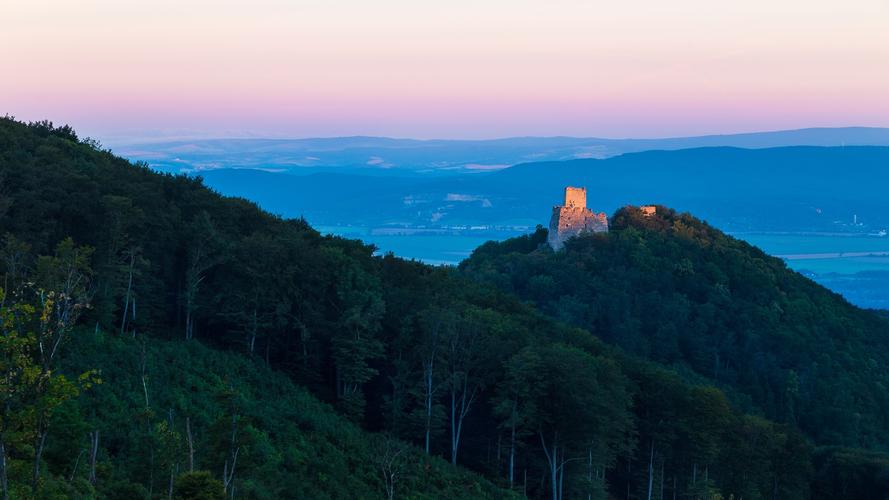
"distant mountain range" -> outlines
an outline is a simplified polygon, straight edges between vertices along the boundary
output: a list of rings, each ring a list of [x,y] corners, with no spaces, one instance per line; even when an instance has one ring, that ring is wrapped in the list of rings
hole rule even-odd
[[[610,213],[625,204],[662,203],[698,213],[721,228],[732,231],[828,231],[851,232],[878,231],[889,227],[889,147],[822,147],[800,146],[758,149],[718,147],[633,153],[605,159],[526,163],[496,172],[438,177],[396,176],[385,177],[340,173],[297,176],[246,169],[220,169],[201,172],[207,184],[223,194],[246,197],[272,211],[287,216],[306,216],[313,224],[394,225],[421,226],[440,225],[533,225],[547,222],[551,207],[560,201],[565,185],[586,186],[589,207]]]
[[[601,159],[632,152],[726,146],[748,148],[764,148],[801,145],[818,146],[889,145],[889,128],[848,127],[844,128],[813,128],[784,131],[658,139],[616,139],[560,137],[523,137],[488,140],[423,140],[370,137],[354,137],[299,139],[209,139],[110,144],[115,152],[132,160],[143,161],[162,172],[198,172],[226,168],[244,168],[301,174],[326,173],[359,173],[367,175],[447,175],[488,172],[525,162],[585,159]]]

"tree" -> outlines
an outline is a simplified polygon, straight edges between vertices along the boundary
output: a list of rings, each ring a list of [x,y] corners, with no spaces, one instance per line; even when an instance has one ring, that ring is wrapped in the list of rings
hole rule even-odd
[[[601,459],[609,466],[619,442],[631,426],[629,410],[630,399],[626,388],[627,382],[614,364],[610,361],[592,356],[578,349],[560,344],[546,346],[525,348],[538,350],[536,354],[524,353],[525,357],[539,356],[540,371],[521,370],[515,382],[528,386],[531,399],[526,406],[529,413],[525,424],[536,432],[548,467],[551,498],[557,500],[563,499],[566,472],[570,464],[584,460],[590,443],[602,443],[602,448],[608,452]]]
[[[225,257],[223,240],[217,231],[209,214],[203,210],[191,224],[191,237],[187,249],[187,265],[185,275],[185,340],[191,340],[194,336],[195,313],[198,306],[198,299],[201,286],[207,276],[207,272],[222,262]]]
[[[683,408],[679,430],[680,434],[678,451],[684,458],[685,465],[690,467],[689,476],[689,493],[696,498],[707,498],[717,492],[714,479],[710,474],[710,465],[716,462],[725,444],[725,433],[733,427],[733,415],[728,400],[722,392],[713,387],[695,387],[688,394],[686,404]]]
[[[421,312],[419,316],[416,334],[416,345],[412,354],[414,358],[418,360],[420,367],[417,372],[420,376],[420,381],[415,392],[420,403],[419,415],[422,422],[424,451],[430,454],[431,439],[441,425],[440,413],[442,409],[438,401],[437,395],[442,386],[441,378],[444,353],[444,341],[452,335],[452,331],[456,328],[456,315],[449,310],[437,307],[432,307]]]
[[[11,234],[6,234],[3,240],[2,250],[0,250],[0,258],[4,267],[4,280],[3,289],[5,292],[1,304],[4,305],[9,301],[21,300],[25,279],[29,272],[29,268],[33,259],[30,245],[20,240]]]
[[[376,337],[379,329],[379,322],[385,308],[378,289],[379,284],[367,273],[354,264],[345,266],[339,278],[337,290],[339,312],[337,322],[337,330],[332,340],[332,354],[336,372],[336,386],[339,403],[344,412],[356,421],[360,421],[364,415],[365,398],[362,386],[378,373],[368,362],[382,355],[382,345]]]
[[[32,435],[33,459],[31,486],[35,493],[39,484],[42,459],[52,414],[54,410],[99,380],[95,372],[87,371],[73,381],[55,370],[62,348],[77,319],[88,303],[91,248],[77,247],[70,238],[59,243],[53,256],[41,256],[37,260],[33,284],[19,284],[17,294],[8,301],[1,289],[0,324],[3,330],[0,339],[0,368],[3,374],[0,389],[2,396],[2,421],[0,425],[0,484],[4,492],[4,496],[8,496],[8,481],[6,476],[7,448],[10,433],[14,430]],[[21,281],[15,276],[12,281]]]
[[[465,419],[472,409],[485,383],[485,378],[483,373],[484,363],[483,359],[486,353],[486,329],[481,312],[468,306],[453,328],[446,331],[448,335],[444,338],[446,353],[447,385],[449,393],[450,447],[451,463],[456,465],[460,445],[464,430]]]
[[[648,500],[656,496],[655,487],[659,485],[661,494],[656,497],[662,498],[665,487],[664,469],[673,472],[674,464],[668,463],[670,455],[676,444],[677,436],[676,429],[680,419],[682,402],[686,396],[686,389],[679,378],[673,373],[666,370],[645,367],[635,376],[638,387],[635,403],[635,412],[637,416],[637,430],[639,434],[640,452],[645,454],[647,476],[642,494]],[[659,467],[661,474],[656,474]]]
[[[392,500],[395,498],[396,486],[402,480],[406,466],[406,455],[408,448],[406,444],[395,439],[388,435],[385,435],[378,440],[374,450],[373,459],[379,471],[380,476],[383,481],[387,499]]]
[[[168,498],[172,498],[174,491],[174,481],[184,454],[182,438],[179,432],[175,429],[173,409],[168,409],[168,418],[159,422],[155,426],[153,432],[159,446],[159,464],[162,470],[166,470],[169,474],[168,489]]]
[[[177,500],[225,500],[225,494],[222,482],[216,479],[207,471],[197,471],[195,472],[188,472],[181,475],[175,480],[173,498]]]
[[[506,362],[504,379],[498,386],[495,398],[492,400],[494,413],[500,419],[500,426],[509,432],[509,452],[507,474],[510,487],[513,487],[515,479],[515,466],[517,449],[522,438],[529,436],[532,432],[531,420],[539,413],[535,405],[543,398],[539,392],[543,387],[543,381],[539,379],[544,375],[542,361],[539,351],[532,349],[523,349]]]
[[[53,256],[42,256],[37,259],[35,278],[39,288],[34,291],[39,316],[33,327],[36,359],[39,363],[39,371],[29,385],[34,397],[33,416],[35,422],[34,461],[32,487],[36,492],[41,468],[41,458],[44,448],[52,411],[64,401],[77,395],[77,388],[62,375],[54,373],[56,362],[66,338],[89,303],[92,247],[76,247],[72,239],[68,238],[59,243]],[[93,374],[88,372],[80,376],[81,383],[89,384]]]
[[[109,328],[118,327],[122,335],[125,331],[127,323],[135,314],[135,291],[142,284],[138,282],[149,263],[142,257],[142,250],[138,242],[138,232],[145,223],[145,214],[130,198],[116,195],[104,195],[100,200],[102,211],[102,233],[97,247],[96,258],[97,264],[95,273],[96,289],[94,300],[97,319],[102,326]],[[114,320],[115,313],[120,319],[115,324]]]

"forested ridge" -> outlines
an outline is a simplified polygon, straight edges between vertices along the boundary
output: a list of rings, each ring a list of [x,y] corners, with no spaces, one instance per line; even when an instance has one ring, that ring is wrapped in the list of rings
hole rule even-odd
[[[725,236],[683,215],[636,221],[628,211],[617,213],[609,236],[576,239],[559,255],[540,247],[546,233],[481,247],[461,269],[436,268],[390,256],[374,256],[374,249],[359,242],[320,235],[304,221],[276,218],[244,200],[225,198],[204,187],[198,178],[163,175],[116,157],[65,127],[0,120],[0,224],[3,275],[2,414],[0,445],[3,485],[18,498],[167,498],[447,498],[527,496],[531,498],[881,498],[887,489],[882,342],[885,320],[855,309],[752,249],[728,244],[722,260],[706,249]],[[729,336],[711,350],[718,329]],[[650,257],[670,253],[673,264]],[[612,266],[588,264],[614,258]]]
[[[562,321],[583,328],[626,351],[681,370],[690,370],[736,393],[747,410],[760,411],[773,420],[797,425],[818,443],[884,449],[889,443],[889,369],[889,322],[879,315],[850,305],[843,298],[786,267],[785,263],[690,216],[659,206],[655,216],[647,217],[637,208],[627,207],[614,214],[609,234],[573,239],[563,253],[547,251],[545,229],[523,239],[483,245],[460,266],[464,273],[533,302],[542,311]]]

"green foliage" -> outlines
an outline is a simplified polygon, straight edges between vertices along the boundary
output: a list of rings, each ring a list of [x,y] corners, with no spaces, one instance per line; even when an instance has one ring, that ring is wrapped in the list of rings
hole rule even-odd
[[[241,498],[353,498],[353,492],[366,492],[367,498],[377,498],[385,491],[375,463],[377,437],[366,433],[297,386],[284,375],[238,354],[216,351],[192,342],[152,340],[143,345],[108,333],[78,332],[79,343],[72,344],[65,371],[77,372],[88,365],[100,370],[107,382],[93,388],[76,401],[83,421],[80,432],[95,427],[101,432],[97,489],[110,497],[139,485],[147,491],[166,492],[171,464],[180,471],[188,465],[187,420],[194,437],[195,469],[208,471],[218,483],[229,454],[232,414],[237,415],[236,446],[239,450],[233,485]],[[401,495],[423,493],[439,498],[460,498],[460,491],[477,491],[480,497],[497,497],[497,489],[481,478],[446,464],[443,460],[424,456],[418,449],[402,444],[408,468],[397,488]],[[82,443],[74,440],[70,449],[57,451],[47,466],[55,474],[70,474]],[[143,376],[150,404],[147,409],[144,404]],[[82,461],[78,473],[85,476],[88,472]]]
[[[174,486],[174,493],[173,498],[177,500],[225,500],[225,493],[222,482],[216,479],[207,471],[198,471],[183,474],[176,479]]]
[[[816,477],[813,487],[820,497],[840,500],[863,499],[885,499],[889,489],[889,454],[882,452],[871,452],[853,449],[832,447],[817,450],[815,457]]]
[[[646,217],[639,210],[629,206],[613,215],[610,233],[571,239],[563,252],[553,252],[543,244],[546,232],[541,229],[531,238],[542,243],[537,246],[510,241],[482,246],[460,267],[464,274],[529,300],[549,315],[585,329],[630,353],[688,372],[693,372],[730,392],[738,403],[777,422],[798,426],[820,444],[873,447],[889,446],[889,428],[880,416],[889,412],[889,348],[882,340],[889,331],[889,323],[873,313],[856,308],[839,297],[789,269],[781,261],[686,214],[658,206],[656,216]]]
[[[150,497],[147,489],[140,484],[133,483],[124,479],[120,480],[107,482],[100,485],[99,496],[109,500],[148,500]]]
[[[566,252],[554,254],[545,247],[546,230],[502,243],[486,243],[457,271],[375,254],[372,246],[319,234],[302,221],[274,218],[245,200],[223,198],[204,187],[199,178],[160,175],[79,140],[72,130],[44,123],[27,125],[0,119],[1,232],[8,235],[0,255],[9,301],[4,303],[4,317],[44,317],[29,327],[5,326],[2,344],[12,406],[38,408],[43,424],[23,410],[9,420],[11,490],[28,495],[36,428],[52,433],[41,460],[39,492],[67,497],[157,498],[189,488],[223,490],[245,498],[509,498],[521,491],[533,498],[633,496],[640,497],[807,498],[809,491],[829,490],[850,473],[869,473],[871,462],[823,460],[817,468],[828,484],[812,483],[812,448],[797,426],[819,441],[884,447],[887,430],[880,417],[886,394],[863,384],[866,378],[883,388],[883,351],[874,337],[885,321],[857,310],[756,251],[687,216],[660,209],[658,218],[641,218],[626,210],[615,215],[613,233],[569,241]],[[66,382],[47,405],[25,405],[22,377],[34,363],[24,332],[70,340],[50,375]],[[60,293],[25,296],[31,281]]]
[[[13,463],[13,457],[27,456],[33,465],[30,478],[31,493],[49,497],[66,494],[56,489],[63,486],[74,487],[42,477],[42,461],[52,415],[67,402],[77,397],[81,390],[88,389],[100,380],[92,369],[68,376],[57,370],[69,334],[87,303],[85,297],[90,273],[89,260],[93,249],[75,246],[70,238],[60,241],[53,256],[37,256],[32,278],[28,265],[31,261],[27,246],[8,236],[3,251],[7,271],[4,282],[11,290],[0,289],[0,489],[5,497],[22,484],[10,486],[10,470],[20,465]]]

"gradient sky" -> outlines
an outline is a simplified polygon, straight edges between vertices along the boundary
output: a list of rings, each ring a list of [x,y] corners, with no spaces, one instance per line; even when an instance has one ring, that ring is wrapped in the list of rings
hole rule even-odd
[[[327,136],[360,134],[408,137],[481,138],[523,135],[562,135],[620,137],[671,136],[821,126],[889,126],[889,0],[442,0],[434,2],[422,0],[0,0],[0,111],[27,120],[47,118],[103,140],[174,135],[219,136]]]

